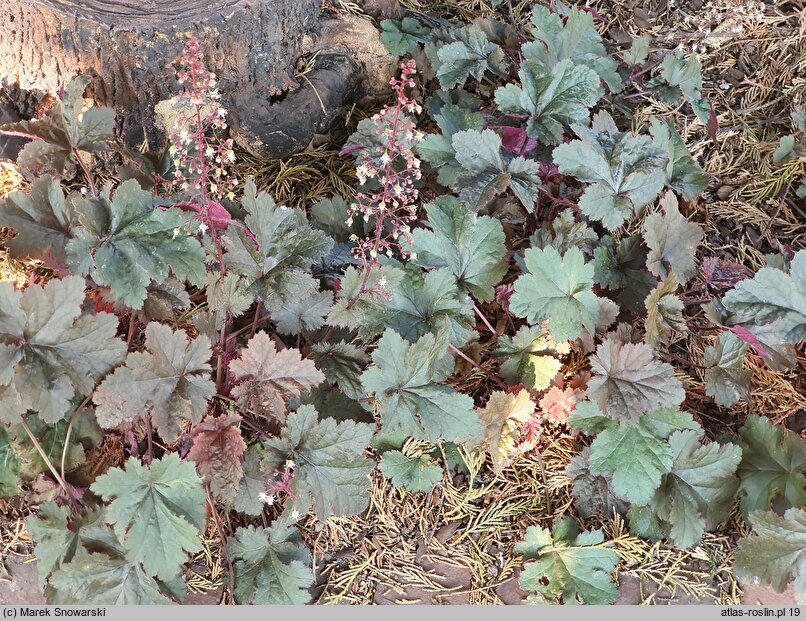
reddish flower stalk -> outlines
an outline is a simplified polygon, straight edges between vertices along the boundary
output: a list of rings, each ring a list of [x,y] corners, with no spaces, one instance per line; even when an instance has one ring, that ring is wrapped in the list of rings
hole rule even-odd
[[[225,211],[217,201],[226,196],[233,198],[237,180],[228,174],[225,166],[235,160],[232,139],[220,141],[215,137],[215,130],[226,130],[226,109],[221,106],[215,75],[206,69],[201,48],[197,40],[191,37],[187,42],[180,61],[183,67],[177,74],[177,81],[184,86],[179,95],[171,99],[171,103],[177,110],[177,118],[169,137],[171,144],[169,151],[176,169],[171,185],[192,193],[192,199],[179,206],[197,212],[201,221],[200,230],[203,234],[209,230],[214,240],[220,268],[223,274],[223,254],[216,232],[220,227],[220,212]]]
[[[421,178],[420,161],[413,152],[413,147],[424,135],[416,129],[415,122],[405,116],[404,112],[418,113],[422,111],[420,104],[406,94],[406,89],[416,86],[412,76],[416,74],[416,65],[413,59],[400,64],[401,78],[391,78],[390,83],[396,95],[395,103],[387,106],[371,119],[377,128],[376,134],[383,139],[383,144],[376,146],[368,146],[358,151],[356,172],[359,180],[363,185],[369,179],[377,179],[381,187],[374,193],[359,192],[350,208],[347,223],[351,227],[354,217],[362,217],[366,223],[374,218],[374,233],[363,239],[354,234],[351,239],[357,244],[352,251],[361,259],[365,272],[365,277],[361,292],[367,292],[365,288],[369,278],[370,269],[379,267],[377,258],[380,253],[391,257],[397,250],[403,258],[415,259],[416,255],[403,249],[400,243],[401,237],[411,244],[410,222],[416,220],[418,191],[413,184]],[[381,278],[380,287],[384,284]]]

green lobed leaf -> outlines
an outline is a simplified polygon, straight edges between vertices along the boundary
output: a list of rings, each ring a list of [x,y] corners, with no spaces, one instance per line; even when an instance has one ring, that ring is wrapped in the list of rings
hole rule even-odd
[[[9,194],[0,203],[0,222],[5,226],[12,227],[17,233],[16,237],[3,242],[11,256],[17,258],[32,258],[39,259],[49,255],[56,264],[64,264],[66,260],[65,246],[70,235],[70,230],[77,222],[77,217],[71,200],[65,200],[59,180],[49,175],[43,175],[32,182],[30,192],[15,191]]]
[[[385,432],[400,431],[406,435],[424,439],[434,442],[442,438],[449,441],[459,441],[474,437],[480,430],[478,418],[473,409],[473,400],[468,396],[457,392],[449,386],[439,383],[444,381],[453,369],[453,362],[446,355],[448,343],[448,333],[444,327],[437,336],[425,334],[412,344],[404,340],[398,333],[391,329],[385,331],[372,355],[374,366],[367,369],[362,376],[365,393],[373,395],[380,405],[381,424]]]
[[[577,338],[583,327],[593,333],[599,310],[597,299],[592,290],[594,270],[592,264],[586,264],[581,251],[575,247],[571,248],[562,257],[552,246],[545,249],[529,248],[524,256],[527,271],[515,281],[515,291],[510,300],[510,309],[516,315],[524,318],[531,323],[548,320],[550,333],[559,341]]]
[[[151,193],[142,190],[136,181],[128,180],[119,185],[113,195],[110,183],[105,187],[100,197],[73,200],[81,226],[72,230],[73,238],[66,243],[68,264],[73,272],[80,275],[90,275],[97,284],[110,286],[112,295],[134,309],[141,309],[146,298],[148,285],[153,281],[159,283],[164,282],[171,270],[177,278],[201,287],[206,281],[203,249],[195,238],[182,232],[187,222],[180,209],[154,209]]]
[[[572,128],[580,139],[555,147],[552,158],[562,173],[576,176],[581,181],[594,184],[586,188],[578,204],[583,214],[601,223],[612,232],[620,227],[634,214],[640,214],[641,208],[654,199],[663,187],[665,180],[664,166],[666,162],[666,154],[649,137],[619,132],[611,116],[605,110],[594,115],[591,128],[573,124]]]
[[[513,385],[521,383],[534,390],[542,390],[547,389],[561,368],[561,362],[552,354],[560,347],[547,332],[539,326],[521,326],[513,337],[502,335],[498,340],[499,347],[493,351],[494,355],[504,358],[500,370],[500,374],[508,384]]]
[[[125,343],[115,337],[118,325],[117,317],[109,313],[82,314],[81,306],[84,301],[84,279],[78,276],[69,276],[61,280],[55,278],[43,286],[33,285],[20,293],[9,283],[0,282],[0,422],[15,423],[29,410],[36,411],[45,422],[54,423],[62,419],[71,409],[73,399],[89,394],[94,388],[96,381],[121,360],[126,348]]]
[[[753,325],[766,325],[778,321],[777,330],[785,342],[794,343],[806,337],[806,250],[801,250],[796,253],[791,265],[789,274],[775,268],[765,267],[759,270],[752,279],[742,280],[731,290],[726,293],[722,301],[726,309],[736,314],[736,321]]]
[[[611,425],[599,433],[592,443],[589,461],[589,470],[592,475],[612,476],[612,488],[617,495],[637,505],[647,504],[661,483],[662,475],[668,472],[672,465],[672,451],[666,439],[671,433],[669,419],[676,426],[686,429],[697,428],[690,416],[681,418],[676,410],[671,414],[661,411],[645,414],[634,424]],[[653,419],[660,419],[660,424],[654,424]]]
[[[665,168],[666,184],[681,194],[686,201],[694,201],[708,185],[709,178],[689,152],[683,140],[671,119],[661,120],[652,117],[650,121],[650,132],[655,144],[666,151],[669,160]]]
[[[528,591],[538,593],[541,603],[556,603],[560,596],[564,604],[581,604],[600,605],[612,603],[618,596],[618,591],[610,575],[618,561],[618,555],[610,543],[605,543],[603,534],[599,530],[579,532],[575,522],[572,518],[563,518],[554,523],[553,533],[538,526],[531,526],[527,529],[525,541],[516,544],[515,551],[524,553],[525,565],[519,579],[520,586]]]
[[[619,92],[622,87],[622,82],[617,70],[618,64],[607,52],[598,33],[595,28],[592,14],[576,7],[572,8],[563,21],[559,14],[551,13],[546,6],[537,5],[532,8],[531,20],[533,27],[531,32],[536,41],[524,44],[520,50],[525,58],[545,65],[552,69],[566,59],[595,71],[613,93]]]
[[[209,363],[212,354],[210,340],[202,334],[191,340],[183,330],[173,331],[168,325],[152,322],[145,327],[145,352],[131,352],[126,359],[126,364],[107,376],[95,392],[93,399],[99,424],[108,430],[140,416],[149,415],[160,437],[168,441],[174,441],[183,432],[182,419],[198,424],[207,409],[208,401],[215,393],[215,386],[210,377],[212,369]]]
[[[594,247],[600,238],[593,229],[584,221],[577,222],[573,210],[563,210],[549,225],[547,221],[529,238],[530,246],[544,249],[549,246],[553,247],[562,255],[572,247],[577,247],[587,256],[591,255]]]
[[[319,370],[323,372],[327,381],[338,384],[347,396],[354,399],[360,398],[363,394],[360,376],[362,369],[370,359],[361,349],[342,341],[334,343],[315,343],[312,349],[314,362]]]
[[[665,476],[648,506],[660,522],[663,533],[667,535],[675,546],[682,548],[691,547],[699,543],[706,528],[713,528],[727,517],[735,493],[737,481],[734,474],[743,454],[739,447],[731,444],[722,445],[715,443],[701,445],[702,432],[698,430],[675,431],[668,439],[674,464]]]
[[[492,301],[494,297],[494,286],[498,284],[508,269],[508,265],[504,258],[507,252],[503,228],[499,220],[486,216],[478,217],[459,201],[452,196],[441,196],[425,207],[431,229],[418,228],[412,231],[413,244],[404,244],[405,250],[416,252],[418,264],[433,268],[445,267],[451,270],[460,285],[481,301]]]
[[[16,131],[35,136],[37,139],[26,144],[18,155],[17,164],[38,174],[46,170],[61,175],[68,161],[73,161],[76,156],[73,150],[93,152],[106,150],[106,143],[114,138],[115,114],[114,109],[95,107],[83,111],[85,103],[83,94],[91,79],[86,76],[77,76],[64,87],[63,97],[54,100],[50,109],[44,117],[2,126],[4,131]]]
[[[779,594],[785,590],[789,581],[795,579],[795,599],[801,605],[806,604],[806,510],[802,508],[793,508],[788,510],[781,516],[771,511],[754,511],[749,516],[753,529],[750,536],[740,539],[734,567],[737,577],[748,582],[760,581],[763,585],[771,585]]]
[[[645,339],[648,344],[655,345],[660,341],[668,343],[673,331],[682,334],[688,333],[688,328],[683,314],[684,304],[675,294],[679,285],[675,274],[671,272],[649,295],[644,302],[647,310],[647,316],[645,322],[645,328],[646,332]]]
[[[226,320],[242,315],[250,308],[254,300],[254,296],[249,290],[248,284],[244,278],[232,273],[226,273],[223,277],[218,273],[209,272],[207,276],[207,298],[208,310],[215,315],[216,326],[219,331]]]
[[[622,307],[637,314],[643,314],[644,309],[643,302],[657,282],[646,269],[647,250],[638,234],[626,237],[617,242],[609,235],[603,237],[594,252],[594,280],[597,284],[610,290],[619,291],[617,298]]]
[[[19,483],[19,477],[20,465],[11,443],[7,430],[0,426],[0,497],[5,497],[17,495],[21,490]]]
[[[205,494],[193,462],[181,462],[177,454],[169,454],[145,467],[133,457],[127,461],[125,469],[113,468],[95,480],[91,487],[93,492],[109,503],[105,519],[110,524],[127,551],[127,559],[133,563],[141,562],[148,575],[154,575],[164,580],[172,579],[187,559],[186,554],[200,551],[202,547],[200,539],[205,523]]]
[[[643,343],[623,343],[613,336],[606,338],[597,348],[596,353],[590,359],[593,376],[588,383],[588,393],[591,399],[597,402],[602,412],[617,421],[636,422],[642,413],[680,404],[686,396],[681,382],[675,377],[673,366],[656,359],[653,348]]]
[[[386,328],[391,328],[408,340],[413,341],[430,332],[435,332],[442,327],[444,321],[448,320],[450,341],[455,347],[463,347],[475,337],[475,321],[469,296],[458,288],[453,272],[447,268],[439,268],[426,273],[416,267],[407,265],[396,285],[387,289],[392,292],[391,299],[381,298],[374,304],[369,301],[364,307],[354,307],[354,316],[359,326],[359,335],[366,339],[381,333]]]
[[[235,598],[238,604],[253,603],[257,605],[304,605],[311,600],[307,589],[314,583],[310,554],[304,546],[298,533],[286,524],[276,521],[269,528],[239,527],[234,538],[229,538],[229,546],[234,560]]]
[[[316,288],[316,282],[308,273],[312,264],[328,255],[333,246],[333,240],[321,231],[312,229],[303,211],[276,205],[270,196],[264,192],[259,193],[251,177],[245,184],[242,204],[247,213],[245,223],[254,239],[238,224],[230,224],[225,236],[225,263],[228,269],[244,277],[250,290],[263,300],[268,310],[273,312],[289,302],[296,302],[310,295]]]
[[[329,291],[315,291],[310,295],[300,301],[292,302],[287,302],[272,312],[272,318],[277,326],[277,331],[283,334],[297,335],[303,332],[316,330],[324,326],[325,320],[333,304],[333,293]]]
[[[429,33],[428,29],[421,27],[419,23],[415,18],[405,17],[401,21],[386,19],[382,20],[380,24],[382,31],[380,35],[380,41],[386,48],[390,54],[401,56],[412,52],[416,47],[418,43],[428,38]]]
[[[380,470],[392,483],[397,488],[404,488],[413,492],[429,492],[443,480],[443,470],[439,465],[431,464],[429,456],[425,454],[417,456],[410,457],[397,450],[391,450],[385,452],[378,466]]]
[[[748,347],[747,343],[740,340],[733,332],[728,331],[721,333],[715,345],[706,348],[704,352],[704,362],[708,366],[704,375],[706,395],[714,398],[717,405],[724,406],[730,406],[749,396],[749,383],[752,376],[752,371],[743,369],[743,365]]]
[[[691,222],[679,212],[677,198],[670,191],[660,200],[666,215],[655,213],[648,216],[644,223],[644,238],[650,250],[647,260],[647,267],[653,275],[663,278],[674,272],[683,285],[697,273],[695,254],[704,237],[704,230],[698,225]]]
[[[471,76],[480,81],[486,71],[500,75],[504,75],[504,52],[498,45],[490,42],[482,29],[478,25],[472,24],[453,31],[450,36],[455,41],[440,46],[434,50],[427,48],[438,79],[442,88],[447,89],[464,86],[465,82]]]
[[[321,522],[332,516],[354,515],[364,510],[369,502],[369,474],[374,468],[374,463],[362,454],[368,445],[373,433],[373,426],[347,421],[338,422],[332,418],[319,419],[316,409],[308,405],[302,405],[294,412],[289,414],[286,425],[279,436],[268,440],[264,443],[267,455],[264,467],[269,472],[281,467],[290,458],[294,464],[294,474],[291,485],[295,507],[300,511],[311,506]]]
[[[603,94],[598,75],[593,70],[565,59],[552,66],[527,60],[522,63],[518,74],[522,86],[508,84],[495,90],[495,101],[501,111],[525,114],[529,116],[526,126],[528,135],[536,138],[546,145],[559,145],[562,141],[565,125],[588,122],[590,108],[594,106]]]
[[[606,474],[595,475],[591,473],[589,466],[591,447],[583,447],[581,452],[570,460],[566,468],[565,474],[572,483],[572,494],[574,498],[574,506],[581,517],[590,517],[597,515],[606,518],[612,517],[615,512],[623,516],[627,513],[628,503],[613,491],[612,475]]]
[[[274,342],[265,331],[261,331],[251,338],[239,357],[230,362],[229,367],[234,385],[232,394],[243,409],[268,417],[272,417],[280,421],[285,420],[288,399],[299,396],[302,392],[321,383],[326,378],[315,366],[313,361],[302,358],[299,350],[290,348],[278,351]]]
[[[140,564],[131,562],[122,557],[112,557],[102,554],[82,552],[76,555],[72,560],[55,571],[50,580],[52,586],[56,589],[59,604],[100,605],[164,605],[173,603],[162,591],[161,584],[145,571]]]
[[[765,417],[750,415],[739,433],[741,437],[739,444],[743,452],[741,462],[737,473],[740,479],[738,494],[740,498],[742,510],[746,518],[752,511],[765,511],[772,508],[780,512],[787,509],[806,505],[806,478],[803,473],[806,468],[806,440],[780,426],[773,425],[772,421]]]
[[[478,112],[471,111],[452,103],[447,103],[441,107],[439,112],[433,115],[442,133],[438,134],[427,134],[416,146],[417,153],[426,161],[438,169],[438,183],[447,186],[454,186],[463,169],[456,160],[456,154],[452,141],[454,135],[459,132],[470,129],[480,131],[484,129],[485,124],[484,117]]]
[[[614,427],[616,423],[610,418],[602,414],[597,404],[593,401],[580,401],[576,405],[567,422],[572,431],[577,432],[581,432],[589,436],[597,434],[606,429]]]
[[[518,157],[506,162],[502,153],[502,142],[500,136],[490,129],[481,131],[470,129],[455,133],[452,137],[451,144],[455,154],[455,158],[462,171],[456,177],[451,187],[460,193],[460,199],[476,211],[484,206],[497,195],[510,189],[529,213],[533,212],[536,203],[541,182],[537,175],[538,165],[536,161]]]
[[[249,446],[246,450],[242,464],[243,476],[239,484],[234,501],[234,507],[236,511],[252,516],[259,516],[264,506],[263,501],[259,498],[259,494],[266,491],[267,476],[261,468],[265,453],[259,444]]]

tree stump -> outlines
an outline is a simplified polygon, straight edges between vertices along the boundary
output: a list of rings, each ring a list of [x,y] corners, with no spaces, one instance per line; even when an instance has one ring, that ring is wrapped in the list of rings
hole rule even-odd
[[[215,74],[236,140],[255,154],[279,156],[302,149],[311,136],[332,120],[333,112],[361,86],[361,65],[344,48],[318,55],[315,69],[302,80],[295,79],[296,65],[306,34],[314,30],[320,18],[320,0],[91,0],[3,0],[0,4],[0,76],[4,76],[6,85],[24,92],[53,93],[78,74],[93,77],[89,92],[98,105],[115,107],[125,143],[136,146],[146,141],[151,149],[164,145],[164,130],[155,116],[154,105],[175,95],[180,88],[175,75],[186,36],[194,36],[203,48],[207,68]]]

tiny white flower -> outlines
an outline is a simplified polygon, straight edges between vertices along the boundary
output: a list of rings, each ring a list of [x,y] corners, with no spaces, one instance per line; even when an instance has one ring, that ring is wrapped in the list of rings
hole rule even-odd
[[[180,228],[178,227],[174,229],[173,232],[172,238],[175,239],[178,235],[180,231]]]
[[[295,522],[299,520],[302,516],[302,515],[297,509],[293,509],[291,515],[290,514],[290,519]]]
[[[289,459],[285,461],[285,469],[287,470],[294,469],[295,467],[295,463],[293,460]]]
[[[260,501],[270,506],[273,505],[276,499],[273,494],[267,494],[263,492],[259,492],[258,496]]]
[[[203,236],[209,229],[209,228],[205,223],[201,223],[198,228],[198,230]]]

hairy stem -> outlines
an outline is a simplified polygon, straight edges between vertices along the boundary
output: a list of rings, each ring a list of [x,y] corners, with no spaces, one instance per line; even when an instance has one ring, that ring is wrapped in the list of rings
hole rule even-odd
[[[24,416],[21,419],[21,423],[29,438],[52,474],[64,492],[69,496],[69,492],[66,483],[47,455],[43,448],[29,426]]]
[[[72,432],[73,427],[77,418],[79,411],[89,403],[92,395],[88,395],[77,408],[75,408],[70,417],[65,437],[63,449],[61,457],[60,468],[61,477],[64,478],[66,456]]]
[[[463,352],[450,343],[447,347],[457,355],[461,357],[475,368],[481,371],[486,376],[492,380],[504,390],[508,390],[508,388],[500,379],[493,375],[487,370],[473,360]]]

